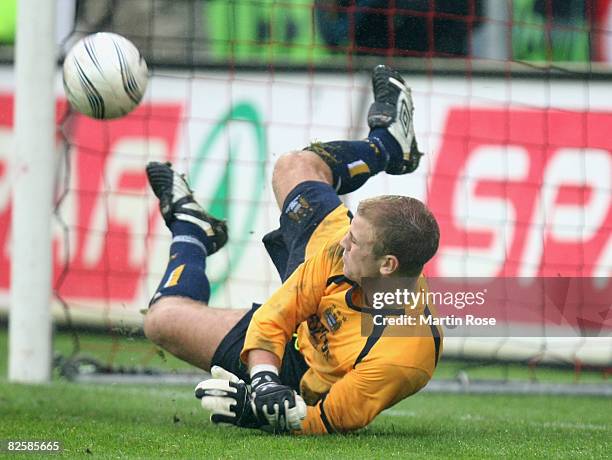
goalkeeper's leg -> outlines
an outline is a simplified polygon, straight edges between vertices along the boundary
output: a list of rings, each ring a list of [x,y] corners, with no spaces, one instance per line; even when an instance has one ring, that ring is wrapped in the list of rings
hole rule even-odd
[[[160,211],[173,237],[166,271],[152,299],[144,323],[145,333],[149,339],[176,356],[205,370],[209,369],[215,351],[224,337],[245,314],[246,310],[207,308],[210,295],[210,286],[205,270],[207,257],[219,250],[227,242],[227,229],[225,223],[208,214],[195,200],[185,177],[173,170],[170,164],[153,162],[147,166],[147,175],[151,186],[160,203]]]
[[[266,236],[264,240],[283,279],[288,276],[314,246],[313,241],[322,240],[318,225],[324,218],[331,226],[346,219],[346,209],[342,209],[337,194],[348,193],[360,187],[370,177],[383,170],[391,174],[403,174],[415,171],[421,154],[417,150],[412,121],[412,102],[410,92],[399,74],[386,66],[378,66],[373,73],[374,101],[368,115],[368,124],[372,128],[367,139],[360,141],[338,141],[313,144],[304,150],[285,155],[276,163],[273,176],[273,186],[276,200],[282,211],[280,229]],[[147,168],[150,183],[160,202],[161,212],[173,236],[168,266],[145,319],[145,333],[151,340],[180,358],[208,370],[215,352],[224,338],[244,316],[245,310],[207,308],[210,291],[205,271],[206,258],[222,247],[228,238],[225,224],[206,213],[195,201],[186,181],[166,164],[154,163]]]
[[[313,143],[301,151],[289,153],[281,157],[276,163],[273,176],[273,186],[277,204],[282,209],[288,195],[298,184],[308,181],[316,181],[328,184],[340,195],[352,192],[360,187],[372,176],[382,171],[395,175],[407,174],[417,169],[421,155],[418,149],[414,131],[413,118],[413,105],[411,91],[399,73],[387,66],[379,65],[373,71],[372,78],[374,101],[368,112],[368,124],[371,129],[366,139],[355,141],[338,141]]]
[[[279,228],[264,237],[264,243],[282,279],[286,279],[300,263],[312,253],[342,226],[346,225],[350,213],[342,206],[338,196],[356,190],[374,175],[383,170],[390,174],[406,174],[414,171],[418,166],[421,155],[416,144],[412,118],[413,114],[411,93],[399,73],[386,66],[379,66],[374,69],[372,76],[374,99],[368,114],[368,124],[372,128],[367,139],[356,141],[335,141],[323,143],[314,143],[302,150],[289,153],[279,158],[274,167],[272,182],[276,200],[281,212]]]

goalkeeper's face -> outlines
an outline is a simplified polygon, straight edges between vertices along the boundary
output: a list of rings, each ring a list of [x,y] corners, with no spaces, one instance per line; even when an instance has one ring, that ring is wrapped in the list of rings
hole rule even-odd
[[[384,259],[374,255],[375,232],[371,223],[363,217],[357,214],[352,220],[349,230],[340,243],[344,250],[343,260],[344,264],[344,275],[353,281],[360,283],[363,278],[373,278],[382,276]]]

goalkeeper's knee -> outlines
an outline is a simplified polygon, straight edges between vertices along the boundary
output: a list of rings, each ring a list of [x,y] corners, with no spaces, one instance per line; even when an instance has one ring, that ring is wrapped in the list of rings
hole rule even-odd
[[[315,153],[328,165],[332,172],[333,180],[333,186],[339,195],[347,194],[358,189],[371,177],[384,169],[388,161],[388,157],[384,149],[373,140],[367,139],[360,141],[336,141],[321,143],[313,143],[305,149]]]

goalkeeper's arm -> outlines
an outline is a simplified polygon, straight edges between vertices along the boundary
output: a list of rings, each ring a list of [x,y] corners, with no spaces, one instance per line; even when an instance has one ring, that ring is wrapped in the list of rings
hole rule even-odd
[[[333,385],[328,393],[314,406],[308,406],[306,418],[302,423],[302,428],[298,433],[309,434],[322,434],[352,431],[366,426],[382,411],[423,388],[431,377],[422,369],[390,365],[377,366],[373,363],[361,363]]]
[[[260,349],[249,350],[248,358],[251,380],[251,407],[253,412],[259,420],[264,421],[274,432],[285,432],[300,429],[302,422],[306,415],[306,405],[301,397],[290,387],[281,382],[279,375],[280,360],[274,353]]]
[[[232,373],[218,366],[213,366],[211,370],[212,378],[203,381],[198,384],[195,391],[195,396],[201,400],[202,407],[211,412],[211,422],[216,423],[229,424],[245,428],[260,428],[267,431],[281,433],[298,430],[306,414],[306,405],[301,397],[294,391],[280,382],[273,366],[271,370],[261,369],[257,371],[251,387]]]

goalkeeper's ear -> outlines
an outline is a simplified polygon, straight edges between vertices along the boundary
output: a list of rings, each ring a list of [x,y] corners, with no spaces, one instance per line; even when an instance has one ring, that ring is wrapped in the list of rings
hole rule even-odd
[[[219,379],[227,380],[231,382],[237,383],[242,381],[235,375],[219,366],[213,366],[211,369],[211,374],[212,378]]]

